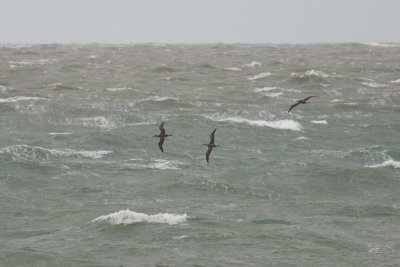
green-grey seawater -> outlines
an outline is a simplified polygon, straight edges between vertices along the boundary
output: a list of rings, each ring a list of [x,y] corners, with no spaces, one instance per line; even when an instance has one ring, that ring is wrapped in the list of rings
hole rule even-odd
[[[200,45],[0,45],[0,266],[398,266],[400,262],[400,44],[365,44],[277,45],[216,44]],[[159,124],[163,121],[168,136],[164,143],[164,154],[158,149]],[[210,132],[216,128],[215,145],[208,164],[205,158]],[[305,105],[298,105],[288,114],[289,106],[308,95],[317,95]]]

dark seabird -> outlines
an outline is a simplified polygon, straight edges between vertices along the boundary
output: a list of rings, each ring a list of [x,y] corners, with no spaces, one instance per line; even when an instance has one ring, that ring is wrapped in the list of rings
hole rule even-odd
[[[163,152],[163,146],[162,146],[166,137],[171,136],[173,136],[169,134],[165,134],[165,130],[163,126],[164,125],[164,121],[160,124],[159,128],[160,130],[160,134],[158,135],[154,135],[154,137],[159,137],[160,139],[158,143],[159,149],[160,147],[161,152]]]
[[[288,113],[295,107],[300,104],[305,104],[309,103],[306,101],[313,97],[317,97],[315,96],[309,96],[305,98],[300,100],[296,100],[298,101],[290,107],[288,111]]]
[[[214,129],[212,133],[210,135],[210,142],[207,144],[203,144],[209,147],[208,148],[208,149],[206,153],[206,159],[208,163],[209,161],[209,156],[211,152],[214,147],[218,147],[218,145],[215,145],[214,142],[214,135],[216,131],[216,129]]]

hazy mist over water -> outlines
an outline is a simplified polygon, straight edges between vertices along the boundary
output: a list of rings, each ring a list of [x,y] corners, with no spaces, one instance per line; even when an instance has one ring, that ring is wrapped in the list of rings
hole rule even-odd
[[[400,261],[400,151],[399,137],[400,125],[400,45],[377,43],[351,44],[290,45],[213,44],[203,45],[0,45],[0,243],[0,266],[396,266]],[[158,127],[162,120],[169,136],[164,143],[164,154],[157,147]],[[210,133],[216,128],[215,143],[220,146],[212,150],[209,165],[204,158]],[[289,106],[308,95],[316,95],[309,104],[297,106],[288,114]]]

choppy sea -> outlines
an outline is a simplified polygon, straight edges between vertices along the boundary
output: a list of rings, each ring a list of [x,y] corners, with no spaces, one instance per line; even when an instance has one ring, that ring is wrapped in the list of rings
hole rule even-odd
[[[273,45],[229,44],[185,45],[154,44],[120,45],[0,45],[0,266],[400,266],[400,44],[346,44]],[[164,154],[158,149],[158,127],[162,121],[169,137],[164,140]],[[216,128],[215,145],[208,164],[205,158],[210,132]],[[288,114],[289,106],[308,95],[316,95],[305,105],[298,105]]]

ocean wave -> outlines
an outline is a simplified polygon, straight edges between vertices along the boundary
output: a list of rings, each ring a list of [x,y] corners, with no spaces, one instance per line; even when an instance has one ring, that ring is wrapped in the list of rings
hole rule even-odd
[[[250,77],[248,77],[248,80],[251,80],[249,81],[254,80],[261,79],[272,75],[272,73],[270,72],[263,72],[265,73],[260,73],[254,76]]]
[[[156,162],[149,165],[147,167],[151,169],[168,170],[178,170],[179,168],[180,162],[175,161],[161,160],[156,160]]]
[[[48,134],[52,136],[61,135],[71,135],[71,132],[49,132]]]
[[[389,166],[391,166],[395,168],[400,168],[400,161],[396,161],[390,158],[390,159],[387,160],[379,164],[370,165],[366,165],[365,167],[372,168],[381,168]]]
[[[67,124],[69,125],[73,125],[87,127],[96,127],[108,129],[116,127],[115,126],[114,122],[111,121],[104,117],[100,116],[96,117],[92,117],[76,118],[67,118],[65,119]]]
[[[242,71],[242,69],[234,67],[228,67],[223,69],[226,69],[224,70],[238,71]]]
[[[240,117],[232,117],[216,116],[207,117],[207,118],[216,121],[224,122],[225,121],[235,123],[245,123],[254,126],[264,127],[268,127],[276,129],[290,130],[295,131],[300,131],[302,130],[302,126],[297,122],[292,120],[286,120],[288,119],[282,120],[273,121],[257,120],[251,120]]]
[[[391,83],[400,83],[400,79],[395,80],[389,81]]]
[[[382,88],[387,86],[385,85],[374,82],[364,82],[360,83],[371,88]]]
[[[318,124],[328,124],[326,120],[315,120],[311,121],[311,123]]]
[[[278,92],[276,93],[265,93],[262,95],[268,97],[272,98],[275,98],[280,96],[283,95],[283,92]]]
[[[152,215],[148,215],[143,213],[138,213],[128,209],[124,210],[121,210],[117,212],[106,215],[103,215],[97,218],[92,220],[91,223],[102,222],[106,222],[112,225],[124,224],[125,225],[139,223],[157,223],[174,225],[186,222],[188,217],[185,212],[185,214],[179,215],[167,213],[160,213]]]
[[[112,151],[106,151],[102,150],[96,151],[87,151],[68,149],[47,149],[42,147],[25,145],[17,145],[5,147],[0,149],[0,154],[9,154],[14,159],[21,159],[25,160],[36,159],[49,159],[53,156],[75,156],[87,158],[97,159],[101,158],[106,155],[112,153]]]
[[[371,42],[367,43],[362,43],[365,45],[376,47],[398,47],[398,45],[388,43],[374,42]]]
[[[292,73],[291,76],[288,81],[296,83],[309,82],[325,82],[325,78],[331,77],[329,75],[319,70],[317,70],[311,69],[313,70],[306,71],[306,72],[302,74],[296,73]]]
[[[262,65],[260,62],[256,61],[253,61],[247,64],[243,64],[243,66],[247,67],[251,67],[255,68],[253,67],[258,67]]]
[[[117,88],[106,88],[107,91],[111,92],[124,91],[128,90],[132,90],[132,88],[126,87],[119,87]]]
[[[300,136],[300,137],[295,138],[295,140],[307,140],[311,138],[309,138],[304,136]]]
[[[33,97],[19,96],[15,96],[17,97],[4,98],[0,98],[0,103],[4,103],[9,102],[9,103],[21,101],[38,100],[42,100],[47,98],[37,97]]]
[[[279,89],[276,87],[264,87],[262,88],[257,88],[252,91],[257,92],[267,92]]]

